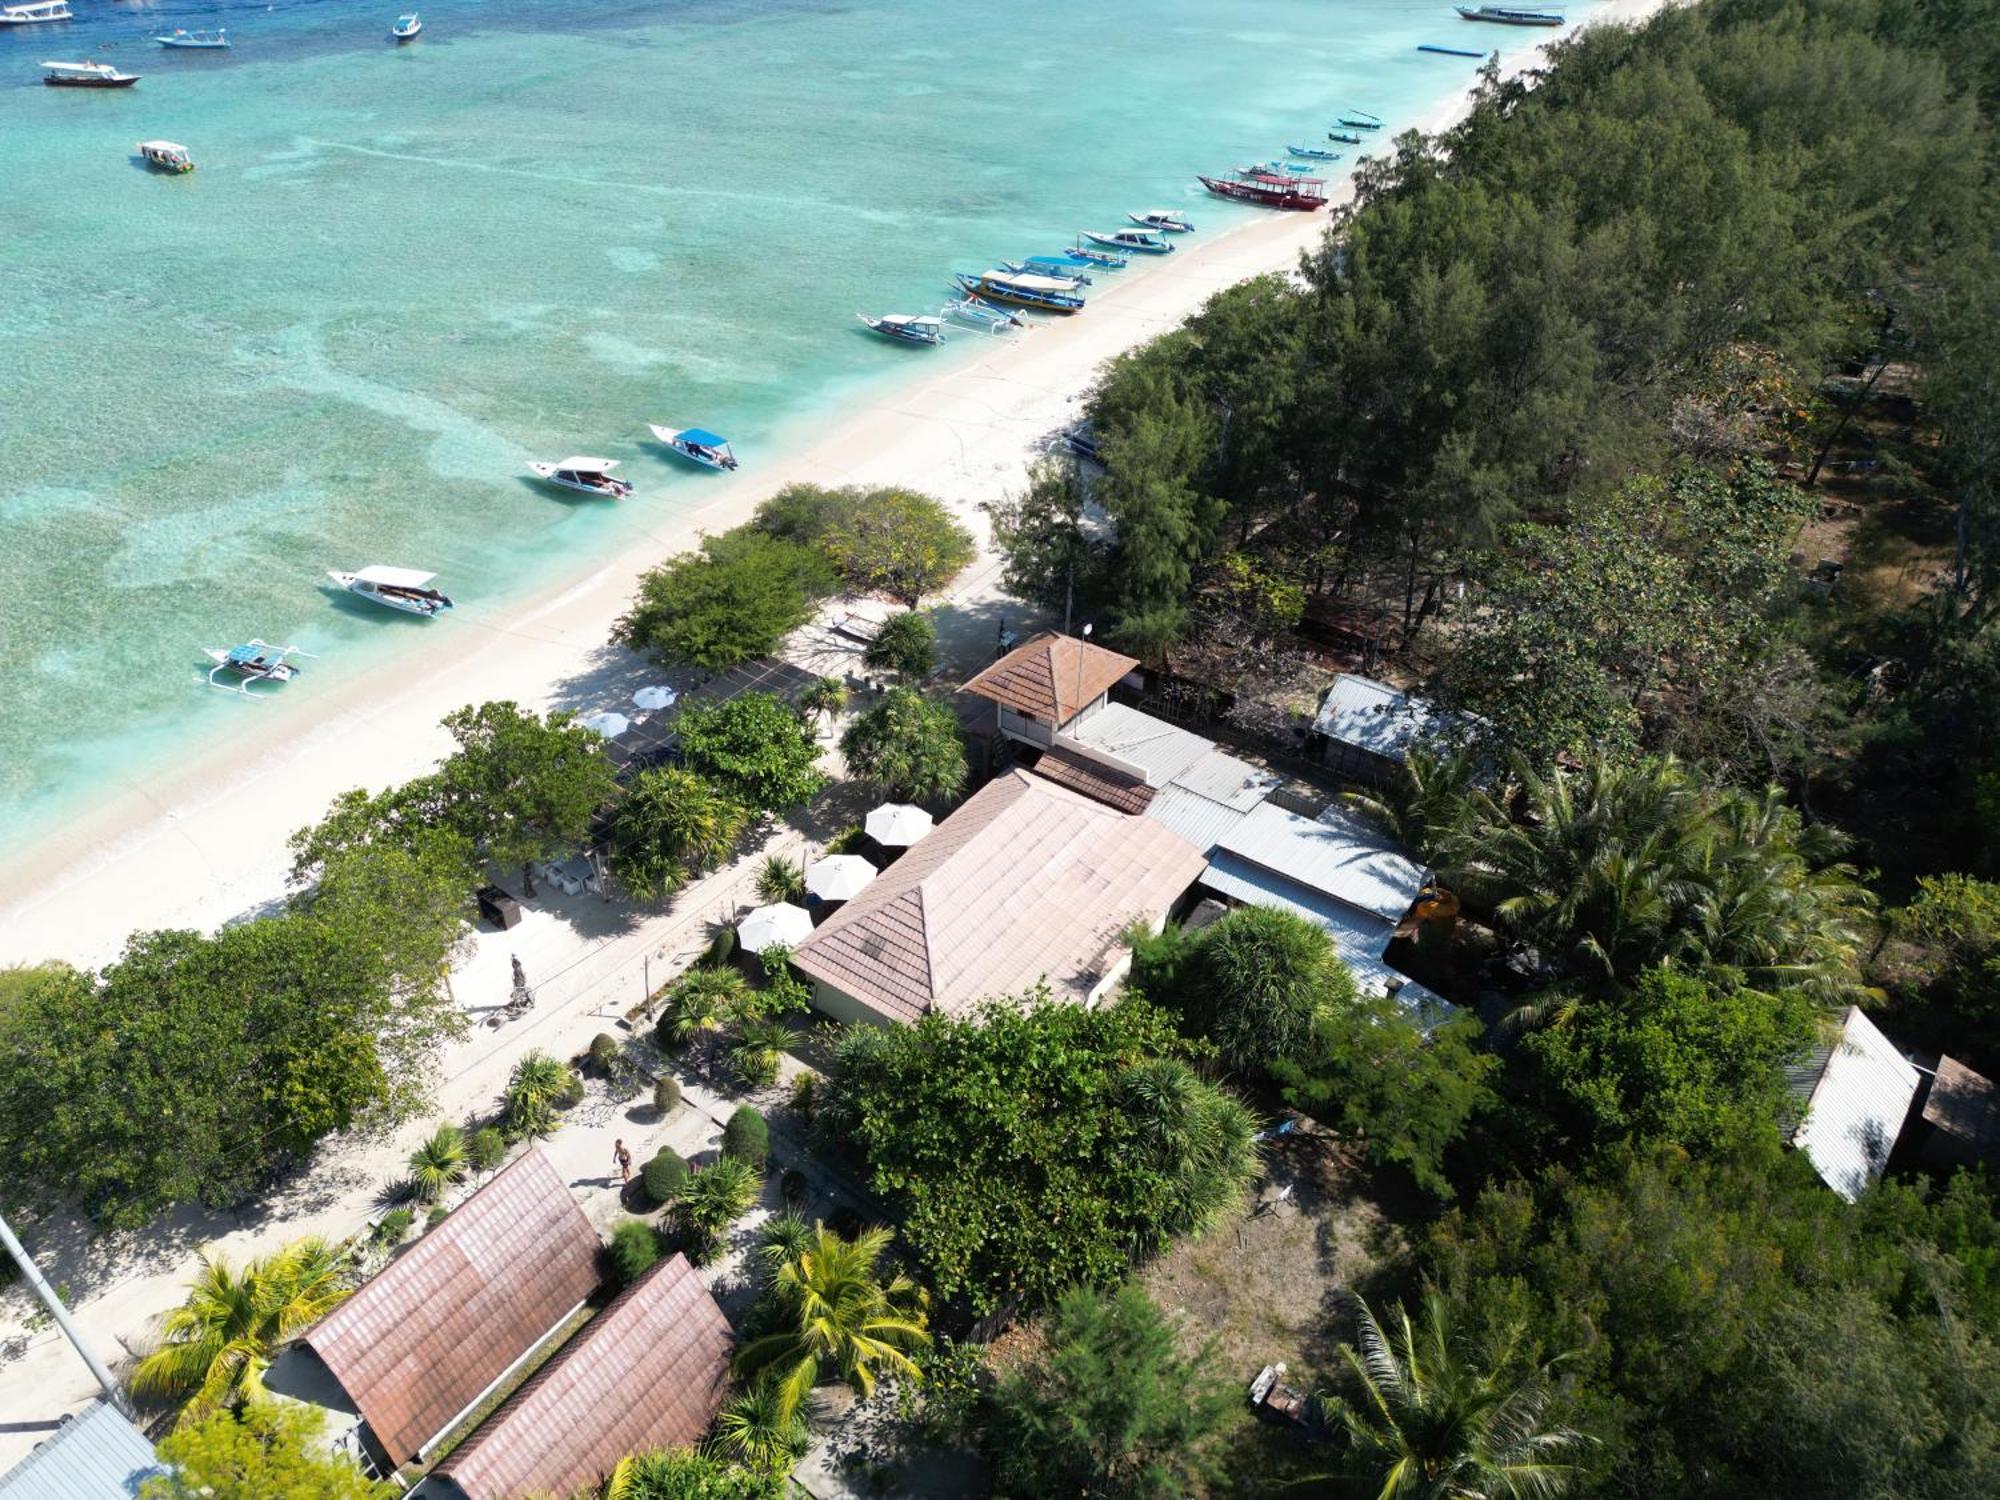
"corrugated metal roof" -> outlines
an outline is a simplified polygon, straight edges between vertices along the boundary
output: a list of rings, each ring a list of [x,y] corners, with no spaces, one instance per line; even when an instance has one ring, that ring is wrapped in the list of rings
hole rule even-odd
[[[1845,1013],[1839,1043],[1828,1048],[1816,1077],[1805,1090],[1805,1113],[1792,1138],[1828,1186],[1843,1198],[1853,1202],[1882,1172],[1903,1126],[1921,1079],[1917,1071],[1859,1009],[1851,1006]],[[1803,1081],[1794,1074],[1794,1087]]]
[[[610,1304],[500,1407],[469,1440],[440,1463],[435,1472],[452,1480],[470,1500],[510,1500],[530,1494],[569,1495],[594,1487],[624,1455],[700,1441],[721,1403],[727,1382],[733,1335],[726,1318],[685,1256],[678,1254],[654,1267]]]
[[[1423,869],[1390,847],[1370,827],[1336,809],[1329,809],[1318,819],[1308,818],[1267,801],[1253,809],[1218,845],[1243,860],[1284,876],[1293,884],[1330,895],[1366,913],[1394,924],[1405,914],[1426,880]]]
[[[1065,729],[1065,737],[1125,764],[1155,787],[1167,784],[1215,749],[1213,741],[1119,703],[1105,703]]]
[[[110,1404],[100,1399],[62,1425],[27,1456],[0,1477],[0,1500],[134,1500],[146,1478],[165,1474],[150,1443]]]
[[[1218,844],[1240,824],[1246,813],[1177,785],[1170,785],[1159,790],[1146,810],[1146,816],[1167,826],[1206,856],[1212,856]]]
[[[1314,730],[1332,740],[1357,747],[1375,755],[1398,761],[1404,759],[1411,743],[1428,727],[1434,712],[1429,704],[1378,681],[1353,674],[1340,674],[1326,693],[1316,715]]]
[[[1380,922],[1339,901],[1288,882],[1282,877],[1218,852],[1202,876],[1201,885],[1248,905],[1289,910],[1325,929],[1339,954],[1362,993],[1380,995],[1392,992],[1423,1026],[1433,1026],[1453,1014],[1455,1007],[1434,992],[1397,971],[1381,957],[1394,935],[1394,924]]]
[[[894,1020],[913,1020],[932,1009],[954,1014],[985,998],[1017,994],[1045,979],[1056,993],[1082,998],[1101,980],[1100,964],[1132,921],[1158,919],[1199,875],[1203,860],[1194,848],[1159,822],[1126,815],[1044,779],[1016,769],[990,782],[804,941],[792,956],[800,970]]]
[[[1224,804],[1245,815],[1266,799],[1281,783],[1281,777],[1212,747],[1205,755],[1173,779],[1174,786]]]
[[[963,690],[1060,727],[1139,664],[1137,660],[1072,637],[1050,633],[1024,644],[996,661],[965,684]]]
[[[538,1147],[511,1164],[307,1334],[305,1340],[340,1382],[393,1462],[405,1463],[597,1288],[599,1240],[558,1172]]]

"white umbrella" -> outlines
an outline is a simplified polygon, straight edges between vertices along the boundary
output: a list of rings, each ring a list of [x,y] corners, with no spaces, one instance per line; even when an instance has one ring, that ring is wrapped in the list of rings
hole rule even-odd
[[[825,901],[845,901],[860,893],[876,876],[876,870],[866,859],[855,855],[835,855],[818,861],[807,871],[805,884],[809,892]]]
[[[864,828],[867,836],[883,847],[908,847],[921,841],[933,828],[935,822],[929,813],[918,807],[906,804],[885,803],[872,810],[865,819]]]
[[[786,902],[756,908],[738,924],[738,943],[745,950],[758,954],[774,946],[795,947],[812,933],[813,925],[809,913],[801,907]]]
[[[630,726],[630,720],[623,714],[613,711],[603,711],[588,716],[580,720],[582,727],[592,730],[608,739],[614,739],[625,732]]]
[[[636,690],[632,696],[633,703],[640,709],[650,711],[664,709],[674,704],[677,700],[677,691],[668,685],[649,685]]]

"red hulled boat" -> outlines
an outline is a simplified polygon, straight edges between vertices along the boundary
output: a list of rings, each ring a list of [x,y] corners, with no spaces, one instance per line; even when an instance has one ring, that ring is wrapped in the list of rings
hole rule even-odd
[[[1325,179],[1274,174],[1260,171],[1239,171],[1235,177],[1226,179],[1202,175],[1197,178],[1207,190],[1216,195],[1274,208],[1310,211],[1326,206]]]

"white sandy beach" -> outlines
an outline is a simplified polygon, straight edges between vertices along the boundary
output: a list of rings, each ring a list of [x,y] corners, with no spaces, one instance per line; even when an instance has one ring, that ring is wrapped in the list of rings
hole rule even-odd
[[[977,356],[861,411],[781,466],[717,483],[713,500],[594,572],[526,603],[500,633],[440,626],[418,676],[354,682],[281,716],[248,713],[231,743],[131,786],[0,870],[0,964],[57,958],[92,967],[113,960],[130,930],[163,927],[211,928],[283,894],[287,836],[350,786],[383,787],[424,771],[450,746],[438,720],[457,706],[505,697],[533,707],[616,708],[634,683],[656,675],[605,643],[641,571],[710,532],[740,523],[765,496],[791,481],[900,483],[945,497],[984,536],[980,505],[1019,487],[1038,442],[1072,419],[1102,362],[1182,321],[1218,290],[1254,275],[1292,268],[1325,231],[1325,215],[1275,214],[1223,235],[1195,234],[1163,261],[1097,280],[1086,313],[982,346]],[[502,992],[508,951],[520,951],[544,995],[535,1017],[497,1032],[482,1028],[445,1058],[438,1115],[451,1118],[491,1100],[513,1059],[527,1046],[574,1052],[697,948],[702,921],[733,905],[748,880],[748,861],[710,877],[657,919],[595,916],[582,905],[535,913],[517,933],[487,937],[457,981],[461,996]],[[348,1233],[360,1225],[420,1128],[314,1166],[309,1183],[250,1221],[194,1217],[144,1244],[89,1242],[75,1232],[45,1235],[52,1279],[69,1279],[78,1322],[114,1358],[141,1341],[149,1318],[177,1299],[199,1243],[219,1244],[238,1259],[305,1232]],[[0,1471],[45,1432],[9,1429],[76,1410],[91,1394],[87,1375],[50,1329],[21,1338],[25,1301],[17,1289],[0,1312]],[[642,1128],[607,1115],[566,1129],[552,1148],[581,1186],[616,1129],[649,1152]],[[996,596],[993,558],[983,555],[946,601],[967,617],[1021,611]],[[1591,22],[1642,20],[1662,0],[1610,0]],[[1428,120],[1393,122],[1441,130],[1466,110],[1460,98]],[[655,1135],[692,1150],[686,1120]],[[1480,36],[1477,44],[1519,45],[1521,36]],[[288,691],[321,694],[310,675]]]

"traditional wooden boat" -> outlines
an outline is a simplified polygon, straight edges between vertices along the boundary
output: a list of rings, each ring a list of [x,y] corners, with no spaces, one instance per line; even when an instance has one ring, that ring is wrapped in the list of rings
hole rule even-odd
[[[112,66],[91,61],[77,62],[44,61],[41,65],[44,70],[44,84],[53,87],[101,88],[116,88],[129,87],[139,81],[140,75],[123,73]]]
[[[194,166],[187,148],[176,143],[162,140],[139,142],[137,149],[147,164],[158,170],[176,174],[192,172]]]
[[[1197,178],[1207,190],[1218,196],[1280,209],[1310,211],[1326,206],[1325,179],[1287,176],[1252,171],[1240,173],[1233,180],[1203,176]]]
[[[1176,248],[1152,230],[1135,229],[1115,231],[1108,234],[1086,231],[1082,233],[1094,243],[1111,249],[1142,254],[1156,255],[1170,253]]]
[[[34,3],[10,4],[0,8],[0,25],[19,26],[48,23],[74,19],[66,0],[34,0]]]
[[[574,456],[555,463],[532,462],[527,466],[538,477],[555,486],[602,498],[623,499],[633,494],[633,486],[628,482],[612,477],[610,471],[618,466],[616,461],[593,457]]]
[[[301,669],[291,661],[291,657],[311,655],[294,646],[277,647],[254,638],[247,643],[229,648],[208,648],[203,653],[215,664],[207,674],[208,685],[249,696],[249,685],[260,680],[282,684],[296,678]],[[217,680],[225,676],[232,677],[235,681],[227,683]]]
[[[1554,27],[1565,24],[1565,16],[1560,12],[1513,8],[1494,5],[1468,6],[1461,5],[1454,7],[1465,20],[1507,25]]]
[[[1135,213],[1128,212],[1127,219],[1136,225],[1169,233],[1190,233],[1194,227],[1191,221],[1178,211],[1154,209]]]
[[[950,319],[994,333],[1026,329],[1029,325],[1018,313],[990,304],[975,296],[968,295],[948,302],[940,309],[939,317]]]
[[[390,609],[430,618],[454,608],[451,598],[430,585],[437,576],[432,572],[382,565],[372,565],[353,572],[328,570],[327,577],[346,591]]]
[[[1085,245],[1080,232],[1076,244],[1069,249],[1068,253],[1105,269],[1125,269],[1129,264],[1129,258],[1100,247]]]
[[[212,31],[192,31],[176,28],[173,32],[154,36],[153,40],[160,46],[173,49],[202,50],[226,50],[232,48],[225,28]]]
[[[1484,51],[1463,49],[1433,44],[1420,44],[1416,50],[1423,53],[1463,58],[1482,59],[1487,55]]]
[[[857,318],[870,329],[893,341],[926,346],[938,345],[944,341],[944,326],[941,317],[928,315],[893,314],[874,317],[857,313]]]
[[[1307,174],[1316,169],[1308,165],[1273,159],[1237,169],[1239,174],[1256,172],[1277,175],[1299,176]]]
[[[1066,257],[1044,256],[1032,256],[1019,261],[1003,261],[1001,266],[1010,273],[1043,275],[1069,281],[1079,287],[1091,284],[1092,279],[1086,272],[1087,262]]]
[[[1362,137],[1358,134],[1351,131],[1335,130],[1330,130],[1326,137],[1331,141],[1346,144],[1357,145],[1362,143]]]
[[[1350,111],[1339,115],[1336,120],[1339,125],[1347,128],[1370,131],[1382,129],[1384,122],[1377,117],[1358,111]]]
[[[1018,307],[1060,315],[1071,315],[1083,309],[1086,301],[1076,290],[1074,283],[1066,279],[1010,272],[996,267],[978,275],[959,273],[953,277],[963,291],[993,304]]]
[[[1288,144],[1286,149],[1290,155],[1317,161],[1331,162],[1343,159],[1343,153],[1326,150],[1320,148]]]
[[[710,469],[721,471],[734,471],[740,466],[727,440],[719,435],[703,429],[671,429],[648,423],[649,430],[658,441],[690,460]]]

